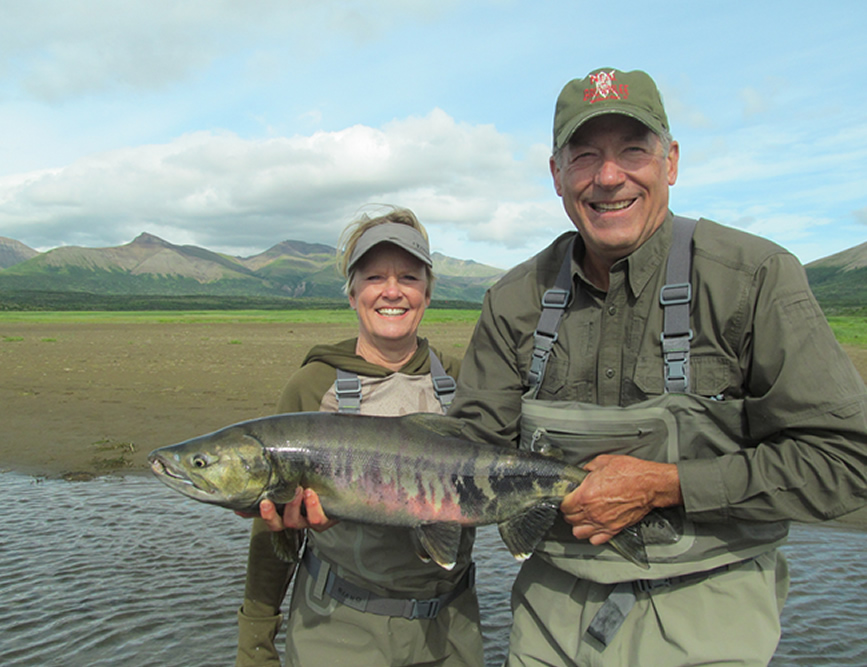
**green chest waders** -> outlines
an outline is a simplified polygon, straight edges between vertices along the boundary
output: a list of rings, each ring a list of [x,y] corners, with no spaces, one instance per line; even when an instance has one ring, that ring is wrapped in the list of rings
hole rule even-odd
[[[527,379],[529,389],[522,400],[521,447],[535,451],[558,450],[571,463],[582,464],[602,453],[626,454],[649,460],[674,463],[682,458],[719,456],[743,448],[743,400],[722,401],[694,395],[690,390],[690,345],[693,335],[690,324],[692,236],[697,221],[675,217],[665,283],[658,298],[663,311],[663,330],[660,335],[665,393],[633,406],[621,407],[536,399],[561,322],[572,298],[571,249],[565,258],[553,287],[542,296],[542,311],[534,336],[534,350]],[[558,522],[535,550],[540,556],[574,576],[617,585],[592,622],[588,632],[605,645],[609,644],[637,599],[635,593],[697,580],[775,547],[786,538],[788,522],[761,524],[692,524],[681,507],[669,513],[678,535],[673,541],[669,531],[641,525],[651,567],[646,573],[621,559],[612,549],[574,540],[566,522]]]
[[[454,588],[441,596],[425,599],[390,598],[377,595],[340,577],[331,569],[331,565],[317,556],[312,548],[307,548],[302,560],[310,575],[316,582],[316,597],[320,598],[325,594],[345,605],[362,612],[411,619],[434,619],[442,609],[466,590],[474,586],[475,568],[472,564]],[[338,405],[338,412],[356,414],[360,412],[362,396],[362,384],[357,374],[338,368],[335,389]],[[447,374],[441,362],[434,352],[430,349],[431,379],[435,395],[445,414],[454,398],[456,381]]]

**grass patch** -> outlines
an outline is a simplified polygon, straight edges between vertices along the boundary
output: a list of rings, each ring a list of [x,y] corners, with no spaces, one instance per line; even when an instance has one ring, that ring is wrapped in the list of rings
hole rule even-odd
[[[20,342],[24,340],[24,338],[20,336],[4,336],[3,339],[4,342]]]
[[[840,343],[844,345],[855,347],[867,348],[867,316],[839,316],[833,315],[828,317],[828,321],[835,336]]]
[[[156,324],[175,323],[180,324],[203,323],[266,323],[353,324],[357,320],[355,312],[350,309],[324,309],[320,310],[293,310],[275,311],[263,310],[229,311],[204,310],[200,311],[27,311],[0,311],[0,323],[95,323]],[[464,309],[436,309],[427,309],[424,320],[424,324],[451,323],[473,323],[478,319],[480,310]]]

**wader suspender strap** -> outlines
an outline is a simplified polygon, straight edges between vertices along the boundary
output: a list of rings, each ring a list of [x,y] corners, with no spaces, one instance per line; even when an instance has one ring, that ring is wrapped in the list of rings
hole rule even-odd
[[[456,381],[450,376],[446,372],[441,362],[431,349],[429,352],[431,369],[431,378],[435,394],[442,407],[444,413],[447,413],[450,406],[454,398],[456,390]]]
[[[338,368],[335,384],[335,391],[338,403],[338,412],[356,414],[360,412],[361,396],[361,382],[357,374]],[[456,387],[456,381],[446,373],[441,362],[432,350],[429,350],[429,354],[431,369],[431,378],[435,394],[442,407],[444,413],[447,412],[454,398]]]
[[[335,382],[335,391],[338,403],[338,412],[356,414],[360,412],[361,394],[361,382],[357,374],[337,368],[337,378]]]
[[[573,255],[574,241],[574,236],[556,278],[554,287],[544,292],[541,303],[542,311],[534,335],[534,346],[531,362],[526,381],[528,386],[533,390],[533,398],[537,394],[545,373],[547,362],[554,344],[557,340],[559,327],[564,313],[569,304],[572,291],[571,260]]]
[[[664,378],[666,392],[679,393],[689,393],[689,349],[693,334],[690,324],[689,310],[692,293],[690,281],[692,258],[692,236],[697,221],[680,217],[674,217],[672,245],[667,262],[666,283],[660,290],[660,302],[664,310],[664,327],[660,338],[662,346],[665,373]]]

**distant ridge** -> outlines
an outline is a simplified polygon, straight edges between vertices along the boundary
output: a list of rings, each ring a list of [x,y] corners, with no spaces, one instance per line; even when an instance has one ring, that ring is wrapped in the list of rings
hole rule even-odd
[[[309,300],[344,300],[343,282],[336,268],[336,249],[332,246],[287,239],[260,253],[246,258],[230,256],[191,245],[176,245],[145,231],[128,244],[106,248],[65,246],[41,253],[14,239],[0,237],[0,298],[0,307],[22,307],[30,298],[51,301],[47,294],[83,295],[83,301],[99,301],[99,297],[165,297],[175,300],[187,297],[223,298],[242,305],[244,297],[251,300],[273,298]],[[805,270],[816,298],[828,314],[855,312],[867,314],[867,247],[865,243],[807,264]],[[434,252],[434,270],[437,276],[434,300],[480,304],[487,288],[503,274],[503,270],[470,260],[460,260]]]
[[[867,241],[857,246],[807,264],[805,268],[814,294],[827,313],[849,312],[853,311],[867,314]]]
[[[35,250],[18,241],[4,237],[0,237],[0,269],[4,269],[28,260],[40,254]]]
[[[252,297],[276,297],[344,299],[342,278],[337,271],[337,250],[331,246],[288,239],[259,254],[246,258],[230,256],[191,245],[176,245],[145,231],[128,244],[105,248],[66,246],[40,253],[15,240],[0,238],[0,292],[77,293],[95,295],[134,295]],[[504,272],[500,269],[435,253],[434,258],[436,276],[435,299],[480,303],[486,289]]]

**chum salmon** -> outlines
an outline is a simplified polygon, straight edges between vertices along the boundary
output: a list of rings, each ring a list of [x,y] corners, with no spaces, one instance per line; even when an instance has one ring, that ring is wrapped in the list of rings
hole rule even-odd
[[[258,514],[258,503],[267,498],[279,506],[292,500],[298,486],[315,490],[328,517],[413,529],[425,556],[448,569],[455,564],[462,528],[497,523],[503,542],[517,559],[526,559],[558,517],[560,503],[589,473],[554,457],[478,443],[461,437],[459,420],[426,413],[387,417],[312,412],[277,415],[246,421],[173,445],[154,450],[148,457],[154,474],[165,484],[190,498],[249,514]],[[639,526],[630,526],[607,543],[634,564],[648,569],[646,550]]]

